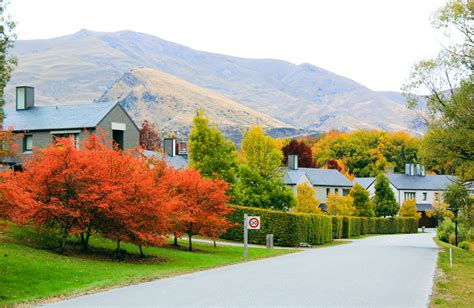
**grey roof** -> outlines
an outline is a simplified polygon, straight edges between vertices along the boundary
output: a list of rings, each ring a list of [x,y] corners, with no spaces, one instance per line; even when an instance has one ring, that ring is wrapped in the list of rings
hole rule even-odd
[[[290,169],[285,169],[285,175],[284,180],[286,185],[296,185],[304,174],[314,186],[331,186],[352,187],[352,183],[343,175],[337,170],[333,169],[306,168],[305,168],[300,168],[296,170]]]
[[[26,110],[18,111],[15,109],[5,108],[6,117],[4,121],[4,128],[12,126],[15,131],[24,131],[47,130],[61,129],[82,128],[92,128],[97,126],[100,122],[115,106],[118,102],[102,102],[96,103],[74,105],[42,106],[36,106]]]
[[[305,172],[301,170],[286,169],[285,172],[284,180],[285,184],[290,185],[297,185],[297,184],[301,183],[301,179],[305,176]]]
[[[359,184],[366,189],[375,181],[375,177],[367,177],[365,178],[356,178],[353,180],[353,184],[357,183]]]
[[[435,175],[417,176],[413,176],[402,174],[385,174],[393,186],[400,190],[445,190],[449,184],[455,181],[455,177],[447,175]]]
[[[143,153],[146,157],[152,157],[159,160],[163,159],[163,155],[167,164],[177,170],[180,169],[187,168],[188,160],[182,156],[172,156],[174,157],[168,156],[164,156],[162,152],[144,150]]]
[[[418,212],[419,211],[423,211],[430,210],[432,209],[432,205],[430,204],[416,204]]]

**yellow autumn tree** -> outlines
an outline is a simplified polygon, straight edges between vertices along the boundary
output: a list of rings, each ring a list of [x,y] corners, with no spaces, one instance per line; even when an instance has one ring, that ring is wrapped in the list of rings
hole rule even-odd
[[[432,206],[432,210],[427,210],[426,213],[427,217],[431,218],[432,217],[436,218],[438,222],[442,221],[445,218],[450,218],[454,217],[454,213],[449,210],[448,209],[448,204],[442,201],[438,200],[433,202]]]
[[[421,217],[421,213],[418,213],[415,199],[408,199],[404,201],[400,209],[399,214],[402,217],[414,217],[418,219],[422,218]]]
[[[321,210],[319,207],[320,201],[316,199],[315,195],[315,191],[313,187],[307,183],[302,184],[297,184],[297,197],[296,195],[297,202],[295,207],[293,211],[302,213],[321,214]]]
[[[345,196],[341,196],[337,194],[329,194],[326,201],[327,211],[330,215],[339,216],[354,216],[357,211],[353,203],[353,198],[349,195]]]

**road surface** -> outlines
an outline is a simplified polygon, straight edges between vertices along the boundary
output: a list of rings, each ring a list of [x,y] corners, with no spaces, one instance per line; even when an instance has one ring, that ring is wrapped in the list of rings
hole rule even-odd
[[[432,239],[433,233],[418,234],[375,236],[355,241],[349,244],[318,249],[309,249],[299,253],[244,263],[115,289],[100,293],[78,297],[51,305],[70,306],[159,306],[163,307],[182,306],[196,307],[209,306],[241,307],[268,306],[371,306],[424,307],[429,303],[435,271],[438,250]]]

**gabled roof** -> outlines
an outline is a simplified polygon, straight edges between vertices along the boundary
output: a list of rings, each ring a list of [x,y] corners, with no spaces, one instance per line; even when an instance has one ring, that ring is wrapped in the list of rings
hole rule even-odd
[[[359,184],[366,189],[375,181],[375,177],[368,177],[364,178],[355,178],[353,181],[354,186],[357,182]]]
[[[96,127],[100,122],[119,102],[102,102],[96,103],[74,105],[42,106],[36,106],[26,110],[17,111],[16,109],[8,108],[4,109],[6,117],[3,124],[4,128],[13,127],[15,131],[32,131],[43,130],[70,129],[74,128],[79,129]]]
[[[386,174],[387,177],[391,184],[396,188],[400,190],[445,190],[449,184],[455,181],[455,177],[447,175],[440,175],[412,176],[404,174]]]
[[[188,160],[185,158],[181,156],[172,156],[174,157],[168,156],[166,156],[161,152],[144,150],[143,153],[146,157],[151,157],[160,160],[164,159],[167,164],[177,170],[187,168]]]
[[[352,187],[352,183],[343,175],[337,170],[333,169],[306,168],[300,168],[296,170],[292,169],[285,169],[285,175],[284,180],[286,185],[294,185],[299,183],[302,176],[306,176],[313,186],[331,186],[348,187]]]

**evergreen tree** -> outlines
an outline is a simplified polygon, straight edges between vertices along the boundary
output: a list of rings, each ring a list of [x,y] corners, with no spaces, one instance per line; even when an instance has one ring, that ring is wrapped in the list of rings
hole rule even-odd
[[[238,166],[236,160],[235,147],[231,140],[226,140],[220,131],[214,127],[209,127],[209,120],[204,115],[201,110],[193,121],[194,126],[189,136],[189,155],[191,167],[200,171],[202,176],[213,178],[219,178],[231,183],[235,182]]]
[[[302,184],[298,184],[297,187],[296,205],[294,209],[295,212],[307,213],[316,214],[321,214],[321,210],[319,207],[320,201],[316,199],[315,195],[315,191],[313,187],[307,183]]]
[[[371,217],[375,215],[375,213],[372,207],[372,205],[369,198],[369,192],[365,189],[358,183],[356,183],[352,189],[350,193],[350,195],[353,199],[353,204],[357,210],[356,216],[366,217]]]
[[[394,193],[390,187],[389,181],[386,176],[381,172],[376,178],[375,187],[374,208],[376,216],[382,216],[384,217],[389,216],[393,216],[397,214],[399,210],[399,206],[395,198]]]

